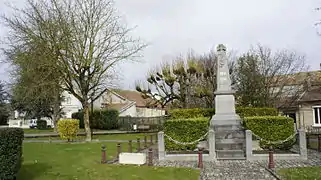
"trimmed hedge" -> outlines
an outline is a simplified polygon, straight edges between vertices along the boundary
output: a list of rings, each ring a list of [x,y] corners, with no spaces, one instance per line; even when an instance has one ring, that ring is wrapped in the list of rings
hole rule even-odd
[[[0,180],[11,180],[15,179],[18,173],[22,163],[22,144],[24,137],[24,133],[22,129],[20,128],[1,128],[0,131]]]
[[[287,150],[291,149],[295,142],[295,137],[292,139],[282,144],[271,144],[271,145],[267,143],[267,141],[272,141],[284,140],[288,138],[290,136],[294,134],[294,121],[292,118],[281,116],[263,116],[259,117],[245,117],[243,121],[243,126],[247,129],[251,130],[252,132],[264,140],[260,142],[260,147],[264,149],[268,149],[271,146],[275,149]]]
[[[71,141],[76,138],[77,135],[79,131],[79,120],[75,119],[65,119],[63,120],[59,120],[57,126],[58,124],[58,131],[61,138],[65,140]]]
[[[42,130],[47,129],[47,121],[45,120],[37,120],[37,129],[38,129]]]
[[[195,108],[191,109],[173,109],[168,111],[169,115],[170,115],[171,119],[184,119],[193,118],[206,117],[210,117],[214,115],[215,113],[215,109],[213,108]],[[241,107],[236,107],[236,112],[239,116],[243,117],[262,116],[276,116],[279,114],[278,113],[277,109],[273,108],[261,108]]]
[[[187,119],[171,120],[167,120],[164,124],[164,133],[174,139],[181,142],[191,142],[196,140],[208,132],[209,118],[203,118],[205,117],[201,118]],[[196,148],[197,144],[189,145],[183,146],[185,145],[179,145],[167,139],[169,138],[165,137],[165,149],[168,151],[178,151],[185,150],[183,151],[193,150]]]
[[[95,110],[92,112],[90,112],[90,127],[93,129],[99,129],[106,130],[117,129],[118,127],[118,122],[119,112],[116,110]],[[84,121],[83,116],[84,118],[84,113],[81,111],[79,112],[71,114],[73,119],[78,119],[79,121],[80,128],[84,128]]]

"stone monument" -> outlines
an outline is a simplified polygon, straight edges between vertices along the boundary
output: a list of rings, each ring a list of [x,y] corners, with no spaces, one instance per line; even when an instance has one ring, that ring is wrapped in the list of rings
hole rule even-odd
[[[216,77],[217,88],[215,92],[215,114],[212,118],[210,122],[210,128],[214,130],[215,134],[215,148],[217,159],[242,159],[246,157],[244,157],[245,145],[245,134],[244,130],[241,125],[241,121],[240,117],[236,114],[235,107],[235,101],[234,92],[231,86],[231,80],[229,72],[227,55],[226,54],[226,48],[223,44],[217,45],[217,72]]]

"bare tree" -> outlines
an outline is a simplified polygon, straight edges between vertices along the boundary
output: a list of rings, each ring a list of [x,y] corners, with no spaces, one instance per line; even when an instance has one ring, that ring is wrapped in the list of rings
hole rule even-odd
[[[199,55],[190,50],[185,56],[181,55],[172,60],[172,63],[164,63],[158,68],[156,68],[149,73],[147,79],[147,85],[143,83],[136,84],[136,90],[142,93],[143,97],[153,99],[164,107],[170,105],[173,107],[189,108],[204,107],[214,107],[213,101],[214,99],[214,92],[216,88],[215,78],[216,74],[216,63],[217,59],[214,51],[212,51],[203,55]],[[230,72],[232,73],[234,66],[234,61],[230,61]]]
[[[109,80],[113,77],[112,70],[120,61],[134,60],[138,57],[140,57],[140,53],[146,45],[142,43],[139,39],[132,38],[131,33],[132,29],[127,27],[122,21],[121,17],[117,16],[116,10],[112,0],[71,0],[67,1],[61,0],[44,0],[36,1],[28,0],[28,7],[23,9],[17,9],[17,14],[12,17],[6,17],[4,18],[8,26],[14,33],[10,38],[11,45],[17,42],[28,47],[28,42],[36,40],[43,45],[43,47],[52,51],[51,55],[56,61],[55,65],[51,68],[56,68],[61,76],[60,87],[75,96],[82,104],[84,112],[84,121],[86,133],[86,140],[91,141],[91,131],[89,123],[89,116],[90,102],[98,99],[107,89]]]
[[[255,46],[257,47],[251,49],[250,51],[239,58],[237,62],[236,71],[236,79],[237,83],[236,86],[238,102],[241,106],[272,107],[276,106],[278,107],[290,105],[295,102],[301,94],[303,90],[302,82],[297,84],[298,79],[305,79],[305,74],[301,74],[299,78],[297,72],[307,71],[307,67],[305,63],[305,57],[294,51],[285,50],[281,50],[274,52],[269,48],[259,45]]]

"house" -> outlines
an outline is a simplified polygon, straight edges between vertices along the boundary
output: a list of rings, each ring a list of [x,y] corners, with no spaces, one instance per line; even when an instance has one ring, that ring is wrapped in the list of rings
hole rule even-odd
[[[293,99],[293,96],[296,96],[294,102],[288,103],[288,105],[279,106],[278,108],[282,115],[284,115],[293,118],[297,129],[301,127],[308,128],[312,127],[317,128],[321,128],[321,71],[313,71],[311,72],[299,73],[289,77],[292,79],[286,84],[285,89],[290,90],[294,92],[298,92],[298,94],[296,95],[289,93],[287,95],[288,98],[284,98],[283,100],[288,99]]]
[[[62,103],[61,101],[61,106],[63,114],[63,118],[72,118],[72,114],[79,111],[81,108],[82,110],[82,105],[80,101],[73,95],[70,93],[66,91],[65,91],[62,93],[63,99]]]
[[[152,117],[161,116],[165,115],[165,110],[153,105],[153,101],[150,99],[144,99],[139,92],[135,91],[127,90],[108,90],[99,98],[93,102],[93,109],[114,109],[119,111],[120,116],[143,117]],[[64,113],[64,118],[71,118],[72,113],[78,112],[82,107],[82,106],[78,99],[71,94],[64,92],[63,97],[64,95],[64,100],[62,103],[62,110]]]
[[[165,115],[165,110],[156,105],[154,104],[156,104],[153,100],[148,98],[144,99],[139,92],[135,91],[127,90],[108,90],[106,94],[104,96],[104,100],[103,107],[101,108],[115,109],[119,111],[120,115],[121,116],[142,117],[154,117],[161,116]]]

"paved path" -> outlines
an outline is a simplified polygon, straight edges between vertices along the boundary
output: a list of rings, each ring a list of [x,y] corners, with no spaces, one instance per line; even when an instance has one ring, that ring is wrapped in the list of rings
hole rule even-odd
[[[268,161],[256,161],[234,160],[223,160],[225,161],[209,162],[205,162],[204,167],[201,172],[200,180],[276,180],[275,176],[267,170]],[[283,168],[303,167],[314,166],[321,166],[321,153],[314,150],[308,150],[308,160],[275,160],[276,166],[275,170]],[[167,161],[158,161],[156,156],[155,159],[155,166],[180,167],[197,168],[197,162],[189,162]]]

